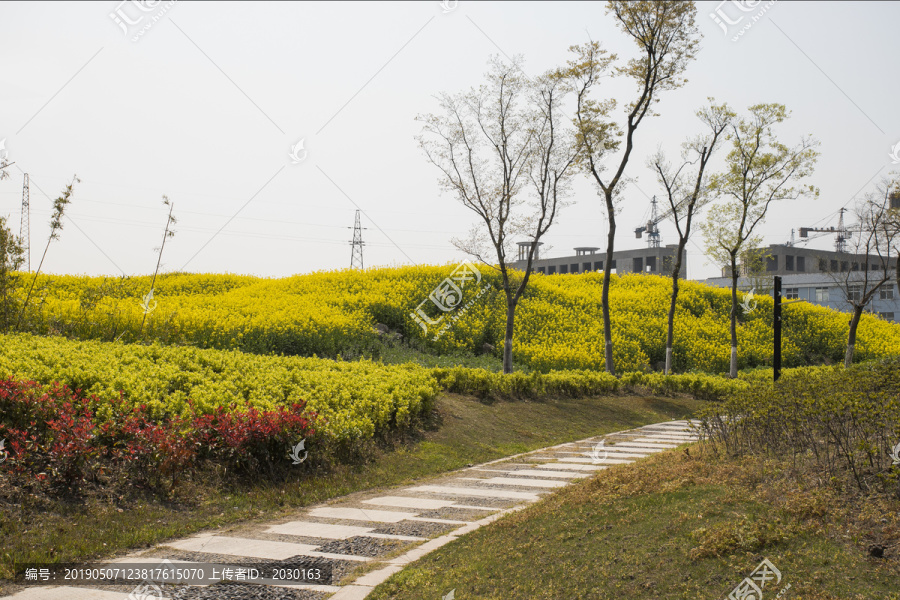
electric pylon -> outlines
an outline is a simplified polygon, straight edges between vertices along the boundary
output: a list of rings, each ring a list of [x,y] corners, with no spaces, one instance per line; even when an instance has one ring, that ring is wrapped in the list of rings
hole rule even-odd
[[[362,229],[360,219],[360,210],[356,210],[354,230],[352,243],[351,268],[364,269],[363,256],[363,252]]]

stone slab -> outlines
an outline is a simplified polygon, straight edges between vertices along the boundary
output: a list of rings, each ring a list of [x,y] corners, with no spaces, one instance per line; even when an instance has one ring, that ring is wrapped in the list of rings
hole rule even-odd
[[[282,560],[299,555],[308,555],[318,547],[314,545],[301,544],[210,535],[204,535],[166,543],[165,546],[183,550],[216,554],[276,560]]]
[[[548,488],[564,487],[569,483],[561,481],[538,479],[519,477],[493,477],[491,478],[478,480],[482,482],[480,483],[529,487]]]
[[[667,449],[658,443],[632,442],[621,442],[614,446],[613,446],[608,449],[619,448],[627,450],[632,450],[649,453],[662,451]],[[671,447],[675,447],[673,444]]]
[[[605,469],[607,467],[600,465],[578,464],[550,463],[535,466],[539,469],[545,468],[551,470],[557,470],[562,469],[576,471],[593,471]]]
[[[591,458],[562,457],[559,460],[563,462],[567,462],[585,464],[594,464],[598,465],[609,464],[628,464],[634,461],[633,460],[625,459],[616,459],[608,458],[603,460],[597,461]]]
[[[662,440],[658,440],[653,438],[645,437],[640,438],[636,438],[635,442],[646,443],[650,443],[655,444],[655,447],[666,448],[672,448],[677,447],[678,443],[674,443],[670,441]]]
[[[446,524],[453,525],[464,525],[470,522],[466,521],[455,520],[434,518],[413,517],[408,518],[409,521],[425,522]]]
[[[318,507],[309,511],[308,516],[338,519],[387,523],[395,523],[418,515],[416,513],[374,510],[354,508],[338,507]]]
[[[368,504],[406,508],[413,508],[425,510],[433,510],[453,506],[455,502],[441,500],[421,498],[393,496],[385,496],[362,501],[363,503]]]
[[[645,458],[650,452],[639,452],[635,450],[629,451],[625,449],[620,450],[616,450],[612,448],[605,448],[604,450],[608,458],[635,459]],[[593,452],[583,452],[579,455],[593,458]],[[604,452],[602,450],[598,455],[603,456]]]
[[[412,488],[408,488],[407,491],[414,492],[424,492],[437,494],[454,495],[476,497],[483,497],[507,499],[534,500],[538,500],[538,496],[534,493],[519,492],[503,490],[495,490],[466,487],[431,485],[424,485]]]
[[[271,533],[330,539],[337,539],[341,540],[353,537],[364,535],[372,531],[372,528],[361,527],[357,526],[338,525],[305,521],[295,521],[269,527],[266,532]]]
[[[506,471],[507,474],[516,475],[521,475],[539,477],[575,478],[587,477],[588,475],[576,472],[554,471],[547,469],[519,469],[521,470],[510,471]]]

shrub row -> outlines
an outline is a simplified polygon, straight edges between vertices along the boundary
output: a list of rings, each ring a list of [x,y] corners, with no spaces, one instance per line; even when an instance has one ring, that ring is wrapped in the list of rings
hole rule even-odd
[[[108,473],[125,473],[134,481],[160,484],[163,478],[171,478],[173,487],[178,476],[203,461],[209,461],[240,471],[251,471],[287,461],[290,448],[302,440],[315,437],[315,414],[306,412],[302,402],[268,411],[250,408],[244,412],[228,412],[221,407],[210,414],[198,414],[191,408],[186,414],[153,419],[145,406],[130,406],[122,399],[104,399],[76,394],[67,387],[56,384],[45,387],[37,383],[0,379],[0,438],[7,443],[3,469],[16,476],[36,479],[52,487],[77,488],[89,475],[94,481]],[[97,411],[101,406],[108,417],[101,417]]]
[[[710,404],[699,413],[703,430],[713,446],[733,455],[748,453],[770,455],[800,461],[812,460],[814,464],[814,479],[821,482],[847,483],[864,491],[891,488],[897,484],[900,471],[891,454],[900,448],[900,360],[890,360],[853,366],[849,369],[838,367],[794,370],[787,372],[779,382],[755,381],[730,396],[722,403]]]

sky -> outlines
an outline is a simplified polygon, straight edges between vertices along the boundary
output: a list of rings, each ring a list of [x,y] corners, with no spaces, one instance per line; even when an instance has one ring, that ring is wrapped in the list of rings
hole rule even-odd
[[[476,224],[475,215],[439,187],[438,170],[426,160],[414,137],[422,130],[415,116],[439,111],[436,94],[463,92],[482,83],[490,56],[523,56],[530,77],[566,63],[570,46],[595,39],[624,60],[635,56],[636,45],[619,30],[601,2],[267,2],[0,2],[0,156],[16,162],[0,185],[0,212],[19,233],[24,172],[30,177],[32,269],[36,267],[48,239],[52,202],[76,173],[79,179],[59,237],[48,250],[41,272],[101,275],[152,274],[166,221],[164,194],[173,202],[177,234],[166,242],[161,271],[232,273],[274,277],[349,267],[355,210],[362,211],[365,267],[455,263],[466,257],[450,243]],[[662,93],[656,116],[641,123],[626,174],[633,180],[623,192],[616,246],[622,249],[642,247],[633,232],[647,214],[650,197],[661,191],[645,161],[661,147],[674,160],[684,139],[702,131],[694,114],[711,96],[741,112],[761,101],[784,103],[793,115],[775,131],[790,146],[809,134],[821,142],[819,163],[809,182],[821,189],[819,197],[775,205],[761,230],[766,244],[788,242],[793,228],[836,225],[838,209],[859,199],[900,164],[900,126],[900,80],[894,75],[900,2],[698,2],[697,25],[704,38],[683,88]],[[544,256],[567,256],[575,246],[604,246],[606,222],[601,198],[586,175],[577,176],[570,204],[545,238]],[[689,278],[714,277],[719,269],[704,256],[699,234],[688,247]],[[602,84],[599,97],[616,99],[621,107],[634,95],[634,83],[620,78]],[[673,225],[661,223],[662,244],[677,242]],[[811,240],[808,247],[831,248],[832,238]]]

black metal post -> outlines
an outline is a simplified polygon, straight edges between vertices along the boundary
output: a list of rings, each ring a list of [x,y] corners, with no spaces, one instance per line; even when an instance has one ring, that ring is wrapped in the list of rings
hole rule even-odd
[[[773,290],[774,304],[774,346],[773,371],[774,381],[779,380],[781,373],[781,355],[782,345],[781,341],[782,325],[782,278],[779,276],[774,276],[774,286]]]

